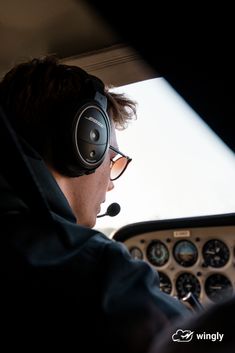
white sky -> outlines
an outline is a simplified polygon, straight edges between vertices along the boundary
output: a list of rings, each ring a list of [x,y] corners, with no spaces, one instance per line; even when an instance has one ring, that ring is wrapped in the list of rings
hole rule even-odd
[[[171,87],[163,78],[157,78],[121,87],[115,90],[124,92],[131,98],[138,102],[137,112],[138,116],[137,120],[133,121],[126,130],[117,133],[119,149],[133,159],[125,172],[115,183],[115,189],[107,194],[107,201],[102,209],[103,213],[111,202],[120,202],[121,212],[115,217],[103,217],[97,221],[96,228],[100,229],[107,228],[118,228],[126,224],[147,220],[174,218],[224,213],[235,212],[235,155],[211,130],[202,120]]]

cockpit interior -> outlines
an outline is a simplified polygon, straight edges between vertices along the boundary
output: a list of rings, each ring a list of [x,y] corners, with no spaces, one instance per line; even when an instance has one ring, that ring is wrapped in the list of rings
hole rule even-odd
[[[13,65],[25,59],[48,54],[55,54],[60,58],[61,62],[80,66],[90,73],[99,77],[108,85],[118,87],[162,76],[202,118],[227,146],[231,153],[235,152],[234,120],[235,112],[235,96],[234,85],[235,73],[233,55],[230,51],[230,45],[227,50],[218,38],[217,45],[221,51],[219,56],[213,47],[211,51],[205,53],[203,47],[208,37],[198,32],[198,39],[195,43],[195,33],[187,40],[189,33],[172,32],[172,36],[167,36],[168,45],[172,49],[178,34],[185,49],[166,51],[162,43],[160,25],[155,24],[159,17],[153,7],[148,5],[148,11],[136,4],[131,16],[125,13],[126,6],[124,1],[120,0],[116,3],[100,1],[50,0],[45,1],[27,0],[2,0],[0,6],[0,37],[1,41],[0,72],[2,76]],[[187,295],[191,293],[203,307],[211,306],[235,295],[235,209],[229,213],[167,219],[155,219],[128,223],[113,231],[112,236],[114,240],[125,244],[134,260],[148,262],[159,274],[161,290],[186,302],[188,306],[193,305]],[[194,55],[188,53],[186,49],[188,41],[194,45]],[[193,27],[193,23],[183,32],[189,32]],[[146,24],[143,31],[143,17]]]

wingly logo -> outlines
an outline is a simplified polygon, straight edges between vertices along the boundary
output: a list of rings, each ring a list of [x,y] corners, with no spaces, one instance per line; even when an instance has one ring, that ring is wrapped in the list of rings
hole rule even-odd
[[[220,342],[223,340],[224,336],[224,334],[218,332],[214,333],[205,333],[207,332],[199,333],[195,333],[195,335],[194,336],[194,331],[178,329],[177,330],[172,336],[172,340],[175,342],[190,342],[193,338],[199,340],[209,340],[215,342],[215,341]]]

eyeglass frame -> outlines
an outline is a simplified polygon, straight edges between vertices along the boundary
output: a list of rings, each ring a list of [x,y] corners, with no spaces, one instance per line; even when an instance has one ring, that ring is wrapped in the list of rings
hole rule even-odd
[[[112,164],[110,168],[111,170],[112,168],[115,163],[116,162],[121,158],[123,157],[126,158],[127,161],[125,166],[121,173],[115,178],[111,178],[110,176],[110,180],[113,181],[117,180],[125,171],[127,168],[127,167],[132,160],[132,158],[131,158],[120,151],[116,148],[110,145],[109,148],[111,150],[115,152],[120,155],[122,156],[120,157],[115,161],[112,159],[109,160],[113,163]]]

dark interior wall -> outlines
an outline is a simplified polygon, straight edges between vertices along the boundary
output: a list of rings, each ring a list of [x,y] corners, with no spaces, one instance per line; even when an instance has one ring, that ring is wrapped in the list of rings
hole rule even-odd
[[[159,7],[160,3],[147,1],[131,3],[123,0],[112,2],[89,0],[88,2],[120,36],[123,40],[132,45],[155,70],[166,79],[191,106],[225,142],[235,152],[234,120],[235,114],[235,92],[234,88],[235,76],[235,57],[233,53],[234,32],[234,21],[232,17],[233,11],[226,5],[215,5],[205,8],[198,3],[196,5],[192,3],[189,8],[185,5],[175,5],[167,2],[164,10]]]

